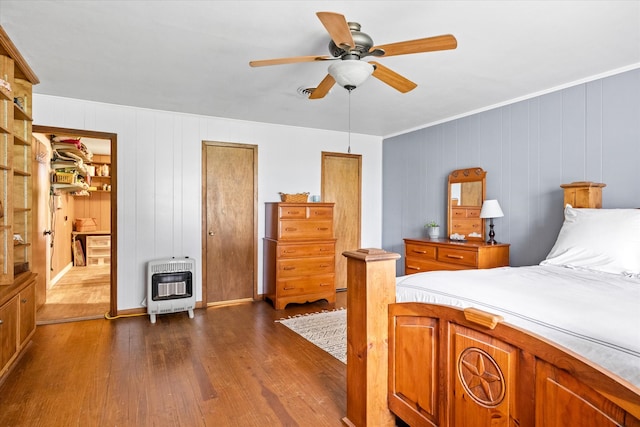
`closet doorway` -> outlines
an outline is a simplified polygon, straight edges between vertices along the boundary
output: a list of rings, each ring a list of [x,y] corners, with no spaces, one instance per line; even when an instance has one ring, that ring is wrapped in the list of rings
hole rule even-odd
[[[203,141],[202,152],[203,194],[202,211],[203,247],[203,299],[206,305],[217,305],[245,301],[251,301],[256,298],[257,279],[257,145]]]
[[[44,166],[40,162],[34,178],[34,254],[40,253],[45,262],[41,262],[33,269],[43,278],[38,283],[36,320],[38,324],[53,323],[100,318],[108,314],[117,316],[117,259],[116,255],[117,241],[117,201],[116,135],[111,133],[33,125],[34,144],[48,146],[48,160]],[[88,152],[92,153],[90,157],[83,156]],[[73,169],[82,167],[82,172]],[[73,141],[79,141],[74,147]]]

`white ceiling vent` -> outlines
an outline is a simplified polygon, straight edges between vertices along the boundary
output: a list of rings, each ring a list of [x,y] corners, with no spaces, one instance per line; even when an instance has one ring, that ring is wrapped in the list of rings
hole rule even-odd
[[[312,94],[315,89],[316,88],[310,87],[300,87],[297,89],[298,95],[299,93],[302,97],[307,98]]]

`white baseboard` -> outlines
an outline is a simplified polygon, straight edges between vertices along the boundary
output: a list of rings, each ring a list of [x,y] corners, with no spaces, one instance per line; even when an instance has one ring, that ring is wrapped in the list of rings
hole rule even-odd
[[[62,269],[55,277],[51,279],[50,283],[48,288],[50,289],[73,267],[73,263],[70,263]]]

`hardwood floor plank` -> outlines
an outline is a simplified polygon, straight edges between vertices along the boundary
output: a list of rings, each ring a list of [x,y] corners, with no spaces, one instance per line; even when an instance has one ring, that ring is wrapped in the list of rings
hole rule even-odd
[[[194,319],[189,319],[186,313],[159,315],[155,324],[150,323],[148,316],[95,320],[38,326],[31,345],[17,365],[0,386],[0,425],[15,426],[257,426],[341,426],[341,419],[346,413],[346,365],[275,321],[286,316],[334,308],[323,302],[301,305],[292,304],[286,310],[276,311],[266,301],[196,310]],[[346,304],[346,293],[338,293],[338,307]]]

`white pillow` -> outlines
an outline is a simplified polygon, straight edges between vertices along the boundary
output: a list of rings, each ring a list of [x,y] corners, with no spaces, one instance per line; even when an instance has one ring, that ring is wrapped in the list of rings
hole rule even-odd
[[[640,274],[640,209],[577,209],[568,205],[565,209],[565,219],[555,244],[546,258],[540,265],[553,265],[583,268],[617,274],[627,273]]]

